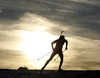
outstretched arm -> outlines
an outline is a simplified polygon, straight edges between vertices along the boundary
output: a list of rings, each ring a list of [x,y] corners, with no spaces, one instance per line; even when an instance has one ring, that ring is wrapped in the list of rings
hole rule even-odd
[[[54,44],[59,40],[56,40],[51,43],[51,45],[54,52],[54,50],[53,44]]]

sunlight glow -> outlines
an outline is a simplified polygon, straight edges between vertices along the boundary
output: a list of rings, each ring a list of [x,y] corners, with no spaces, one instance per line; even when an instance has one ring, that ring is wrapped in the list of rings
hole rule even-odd
[[[24,51],[26,55],[27,55],[29,59],[37,59],[47,53],[51,51],[52,51],[51,44],[51,43],[55,38],[56,37],[48,33],[41,31],[35,31],[31,32],[27,31],[22,31],[21,34],[21,38],[22,36],[23,40],[19,47],[20,50]]]

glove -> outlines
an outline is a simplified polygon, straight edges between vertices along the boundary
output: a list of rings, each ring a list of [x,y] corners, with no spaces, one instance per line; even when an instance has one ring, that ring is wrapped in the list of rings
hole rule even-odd
[[[67,47],[64,49],[67,50]]]

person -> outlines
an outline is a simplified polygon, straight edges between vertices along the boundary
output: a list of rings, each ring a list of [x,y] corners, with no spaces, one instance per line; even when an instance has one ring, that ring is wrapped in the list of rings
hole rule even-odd
[[[50,57],[46,62],[44,66],[42,68],[40,72],[41,74],[42,72],[47,65],[53,58],[56,54],[58,54],[61,60],[59,66],[58,71],[63,71],[61,68],[61,67],[63,63],[63,54],[62,49],[65,42],[66,44],[65,50],[67,50],[68,41],[66,40],[64,35],[62,35],[59,37],[60,38],[56,40],[51,43],[53,51],[53,52]],[[55,49],[53,45],[54,44],[55,44],[56,43]]]

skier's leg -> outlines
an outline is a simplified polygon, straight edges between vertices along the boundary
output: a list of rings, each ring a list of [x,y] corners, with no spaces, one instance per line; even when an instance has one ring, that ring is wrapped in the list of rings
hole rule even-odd
[[[59,72],[61,69],[61,67],[63,63],[63,53],[62,52],[60,53],[59,54],[61,60],[59,66]]]
[[[41,72],[42,72],[47,65],[53,58],[53,57],[57,54],[53,52],[50,57],[46,62],[44,66],[42,67]]]

